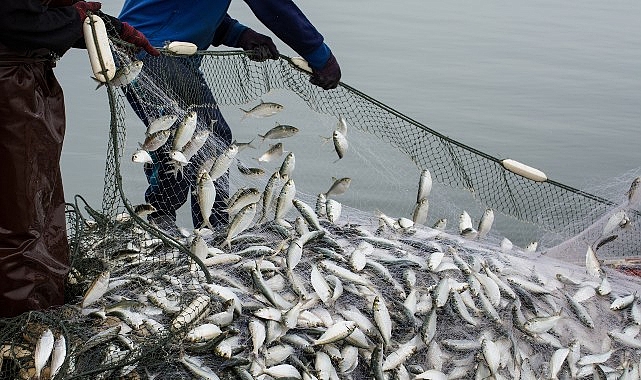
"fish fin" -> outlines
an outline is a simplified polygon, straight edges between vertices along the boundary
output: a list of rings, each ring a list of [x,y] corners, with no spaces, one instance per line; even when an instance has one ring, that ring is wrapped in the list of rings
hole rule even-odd
[[[330,141],[331,139],[332,141],[332,137],[327,137],[319,135],[319,136],[323,141],[322,140],[322,145],[324,145]]]
[[[245,114],[241,117],[241,121],[245,120],[248,117],[249,111],[245,110],[241,108],[238,108]]]
[[[105,85],[105,82],[103,82],[94,77],[89,77],[92,79],[96,82],[98,83],[98,84],[95,89],[96,90],[97,90],[101,87]]]

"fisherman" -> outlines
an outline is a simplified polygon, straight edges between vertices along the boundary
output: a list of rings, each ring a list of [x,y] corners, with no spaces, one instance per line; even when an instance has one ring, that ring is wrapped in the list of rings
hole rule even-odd
[[[53,73],[56,60],[72,47],[84,47],[83,22],[88,12],[98,13],[111,23],[111,34],[142,48],[150,55],[159,54],[139,31],[114,17],[99,13],[101,3],[67,0],[1,0],[0,5],[0,163],[0,274],[0,317],[13,317],[27,311],[39,310],[64,303],[64,283],[69,267],[69,250],[66,232],[65,203],[59,164],[65,129],[65,110],[62,90]]]
[[[204,146],[178,174],[172,165],[170,154],[170,141],[163,147],[151,153],[153,164],[145,164],[144,170],[149,184],[144,197],[157,211],[149,215],[149,221],[166,231],[177,235],[176,212],[191,194],[192,221],[195,229],[208,225],[214,228],[227,226],[230,217],[224,210],[229,196],[228,171],[215,181],[216,194],[208,224],[204,222],[196,190],[199,170],[204,161],[225,152],[232,142],[232,133],[221,113],[199,67],[202,59],[199,55],[183,57],[162,56],[158,58],[151,58],[143,52],[139,58],[144,62],[143,72],[162,88],[167,88],[178,97],[177,101],[188,110],[196,110],[199,128],[214,128]],[[160,47],[171,41],[193,42],[201,51],[219,45],[243,49],[252,61],[279,60],[279,52],[271,38],[241,24],[226,13],[232,0],[188,2],[180,0],[126,0],[119,17],[139,29],[148,36],[152,45]],[[336,59],[322,36],[291,0],[245,0],[257,18],[279,38],[309,62],[313,72],[309,82],[327,90],[336,88],[342,75]],[[132,86],[124,89],[130,103],[139,117],[146,125],[169,112],[166,102],[153,101],[154,94]]]

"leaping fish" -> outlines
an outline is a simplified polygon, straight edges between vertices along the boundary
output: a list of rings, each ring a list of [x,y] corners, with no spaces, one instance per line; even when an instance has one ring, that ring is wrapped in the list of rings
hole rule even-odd
[[[261,100],[261,103],[254,107],[249,110],[245,110],[241,108],[240,109],[244,114],[241,121],[249,117],[258,118],[262,118],[271,116],[281,111],[285,107],[277,103],[271,102],[265,102]]]

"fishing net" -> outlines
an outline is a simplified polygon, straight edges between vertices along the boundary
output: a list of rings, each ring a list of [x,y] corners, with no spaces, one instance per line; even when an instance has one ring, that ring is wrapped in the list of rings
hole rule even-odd
[[[159,379],[225,378],[384,379],[528,378],[639,377],[641,311],[636,295],[641,288],[627,258],[639,254],[638,207],[634,188],[617,189],[613,198],[595,195],[549,180],[535,181],[506,170],[501,161],[442,135],[347,85],[326,92],[309,83],[309,74],[287,56],[276,61],[254,62],[243,52],[209,51],[181,57],[164,50],[162,59],[135,73],[136,58],[126,45],[114,40],[113,51],[118,67],[131,70],[106,85],[111,114],[102,205],[98,209],[78,195],[68,206],[68,233],[72,250],[72,268],[67,279],[67,306],[0,321],[2,378],[22,378],[91,379],[100,378]],[[174,224],[151,217],[149,186],[161,186],[164,197],[154,202],[180,200]],[[195,113],[191,136],[206,136],[186,161],[172,153],[181,129]],[[148,141],[149,126],[163,117],[173,117],[166,127],[172,133],[156,146]],[[197,203],[214,202],[212,185],[228,211],[209,218]],[[489,209],[496,212],[496,225],[510,225],[510,240],[491,226]],[[232,136],[224,136],[223,119],[230,126],[237,151],[228,151]],[[199,226],[194,221],[228,219],[228,223]],[[344,142],[333,143],[336,129],[349,142]],[[427,210],[417,208],[422,199],[430,201]]]

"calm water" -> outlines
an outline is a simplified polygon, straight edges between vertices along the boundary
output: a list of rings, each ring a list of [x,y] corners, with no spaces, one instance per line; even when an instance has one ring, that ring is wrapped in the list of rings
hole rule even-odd
[[[550,178],[578,188],[592,188],[641,167],[641,2],[629,0],[606,3],[599,1],[478,2],[409,0],[392,2],[379,0],[322,1],[297,1],[325,38],[341,64],[344,82],[444,134],[497,157],[515,159],[545,171]],[[108,125],[108,106],[104,89],[95,91],[85,50],[73,50],[63,57],[56,70],[66,95],[68,119],[67,135],[63,152],[63,173],[67,198],[80,193],[96,205],[101,200]],[[269,33],[253,16],[243,1],[235,0],[230,9],[231,15],[259,31]],[[103,4],[105,12],[118,14],[122,0]],[[291,56],[296,54],[278,40],[280,51]]]

